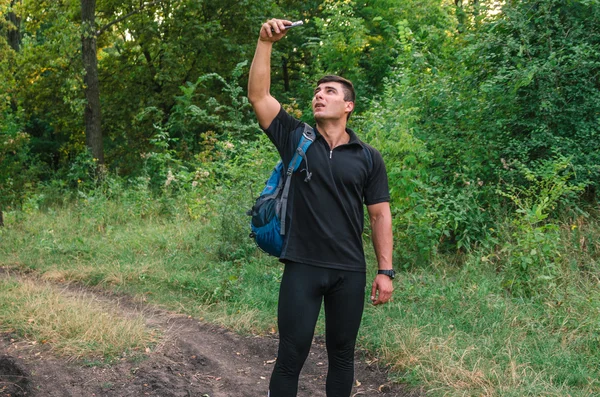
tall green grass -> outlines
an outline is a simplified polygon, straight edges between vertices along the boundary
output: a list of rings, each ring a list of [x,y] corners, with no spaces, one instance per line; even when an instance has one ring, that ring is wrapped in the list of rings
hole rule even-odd
[[[499,270],[513,246],[507,243],[502,249],[438,256],[432,265],[401,271],[396,281],[393,302],[381,307],[366,306],[359,343],[377,356],[382,364],[389,365],[396,380],[425,386],[431,396],[600,396],[600,265],[599,224],[598,216],[562,221],[552,232],[556,238],[554,265],[560,274],[528,296],[511,295],[505,284],[505,275]],[[68,204],[50,209],[7,214],[7,227],[0,230],[0,266],[34,271],[41,277],[58,283],[75,281],[141,297],[150,302],[243,332],[267,333],[276,328],[276,303],[282,267],[276,260],[256,251],[247,235],[246,199],[224,191],[211,202],[228,204],[207,206],[202,216],[190,216],[189,198],[173,196],[156,201],[141,194],[137,199],[85,197]],[[507,219],[497,238],[510,242],[515,226]],[[369,278],[373,277],[375,266],[369,254]]]

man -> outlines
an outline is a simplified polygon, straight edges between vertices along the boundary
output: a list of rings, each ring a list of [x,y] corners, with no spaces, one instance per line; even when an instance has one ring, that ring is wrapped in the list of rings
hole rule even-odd
[[[306,154],[306,164],[300,167],[298,172],[306,172],[309,164],[312,175],[308,183],[302,178],[293,178],[290,193],[286,239],[280,259],[285,265],[278,302],[278,324],[280,336],[278,355],[269,386],[269,397],[296,397],[299,374],[309,352],[322,300],[325,308],[326,342],[329,363],[326,389],[327,397],[350,397],[354,375],[354,350],[363,310],[366,281],[366,266],[362,243],[363,221],[363,201],[367,206],[373,233],[373,242],[380,270],[372,284],[371,301],[375,306],[390,300],[393,291],[392,248],[392,226],[387,178],[383,160],[378,151],[360,141],[352,130],[346,128],[347,121],[354,108],[354,89],[351,82],[338,76],[326,76],[319,81],[312,100],[316,138]],[[291,160],[300,138],[302,124],[284,111],[278,101],[270,95],[270,60],[273,44],[285,36],[288,20],[272,19],[262,25],[256,50],[249,76],[248,97],[255,111],[260,125],[276,147],[286,165]]]

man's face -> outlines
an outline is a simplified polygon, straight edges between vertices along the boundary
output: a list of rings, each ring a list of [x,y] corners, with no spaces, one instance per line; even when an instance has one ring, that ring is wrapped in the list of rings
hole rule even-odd
[[[346,121],[347,114],[353,110],[354,104],[353,102],[345,101],[344,96],[343,85],[338,82],[326,82],[321,84],[315,89],[312,101],[312,105],[314,117],[316,121],[338,119],[342,118]]]

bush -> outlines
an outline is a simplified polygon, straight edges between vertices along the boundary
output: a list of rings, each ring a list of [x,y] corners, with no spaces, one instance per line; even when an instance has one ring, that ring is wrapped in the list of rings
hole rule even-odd
[[[595,2],[551,0],[528,0],[515,2],[505,2],[501,12],[488,17],[455,39],[458,49],[452,62],[436,77],[428,80],[422,102],[423,106],[419,136],[435,144],[431,148],[449,175],[458,169],[469,173],[469,178],[480,177],[485,183],[496,183],[501,178],[510,178],[518,184],[527,184],[525,180],[516,181],[520,173],[504,164],[518,161],[531,168],[539,160],[550,160],[557,156],[570,157],[574,172],[573,179],[595,190],[600,182],[600,142],[597,138],[600,128],[598,116],[600,112],[600,77],[598,73],[600,54],[600,9]]]
[[[557,212],[557,208],[563,203],[571,201],[573,194],[582,190],[584,186],[572,183],[573,173],[568,170],[573,168],[568,159],[560,158],[553,161],[541,161],[535,169],[530,169],[522,165],[519,167],[529,185],[525,187],[519,186],[508,186],[501,194],[510,199],[516,208],[509,234],[501,250],[502,272],[504,279],[504,286],[515,295],[529,296],[545,292],[556,287],[559,278],[563,273],[561,267],[563,261],[560,250],[561,240],[558,224],[549,220],[550,215]]]
[[[37,181],[37,169],[35,160],[31,155],[29,151],[29,135],[21,131],[22,127],[14,114],[6,113],[0,116],[0,171],[0,214],[0,226],[2,226],[2,210],[21,206],[28,191],[33,189]]]
[[[468,250],[479,244],[490,244],[492,240],[490,230],[493,224],[488,198],[491,187],[485,185],[481,179],[469,180],[466,175],[456,172],[449,177],[442,175],[433,158],[433,153],[425,142],[415,136],[414,131],[419,109],[412,106],[414,100],[409,92],[403,90],[403,81],[388,81],[384,95],[372,104],[361,120],[358,128],[365,140],[380,150],[386,163],[391,196],[394,236],[396,243],[395,257],[402,267],[409,267],[432,260],[440,250]]]

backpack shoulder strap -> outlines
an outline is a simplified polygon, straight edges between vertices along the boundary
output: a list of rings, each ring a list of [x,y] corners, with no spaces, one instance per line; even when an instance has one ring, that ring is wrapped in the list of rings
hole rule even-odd
[[[305,154],[309,147],[315,139],[315,134],[314,130],[311,126],[304,122],[303,132],[301,136],[295,152],[289,165],[288,170],[288,175],[290,175],[290,168],[292,172],[297,170],[303,158],[306,162]]]
[[[279,210],[281,226],[281,235],[285,235],[287,206],[290,187],[293,174],[298,168],[303,158],[307,166],[307,175],[304,182],[309,182],[312,174],[308,170],[308,163],[306,159],[306,152],[315,139],[315,133],[313,128],[306,123],[304,123],[304,129],[295,153],[292,158],[286,172],[286,178],[280,202],[279,203],[280,208]]]
[[[368,168],[368,174],[370,175],[373,169],[373,159],[372,154],[367,145],[363,143],[362,145],[363,149],[363,152],[367,160]]]

